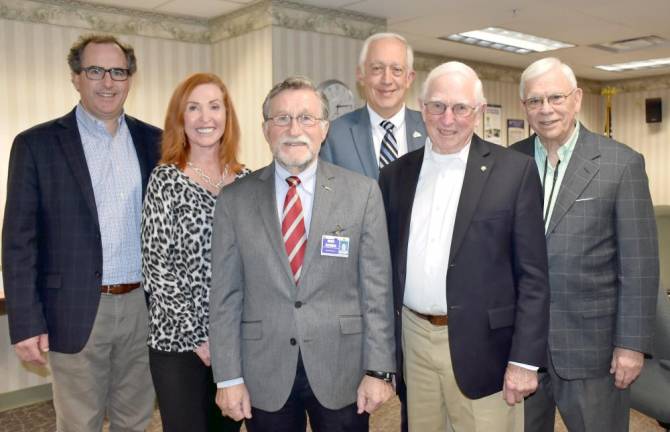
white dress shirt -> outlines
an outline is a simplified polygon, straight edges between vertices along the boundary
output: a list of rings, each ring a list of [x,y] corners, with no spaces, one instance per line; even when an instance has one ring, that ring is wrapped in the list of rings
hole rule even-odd
[[[446,280],[450,250],[455,220],[464,178],[470,143],[457,153],[451,154],[440,154],[433,151],[431,140],[427,137],[424,152],[424,157],[417,185],[412,211],[407,256],[407,271],[403,301],[405,306],[415,311],[430,315],[447,315]]]
[[[382,141],[386,131],[380,124],[382,121],[387,120],[391,122],[394,126],[393,132],[398,148],[398,157],[399,157],[407,153],[407,140],[405,120],[405,105],[394,115],[386,120],[378,114],[367,104],[371,125],[372,137],[376,160],[379,165],[379,161]]]

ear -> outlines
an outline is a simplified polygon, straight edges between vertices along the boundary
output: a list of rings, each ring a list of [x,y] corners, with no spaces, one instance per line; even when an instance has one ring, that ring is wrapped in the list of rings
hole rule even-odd
[[[363,67],[359,65],[356,68],[356,76],[357,82],[363,85],[363,81],[365,77],[364,65]]]
[[[71,81],[73,85],[77,91],[80,91],[80,86],[81,74],[77,74],[73,72],[71,72]]]
[[[475,115],[475,123],[474,123],[476,126],[479,125],[482,119],[482,113],[486,113],[485,112],[487,105],[488,104],[483,104],[472,114]]]
[[[409,71],[408,73],[406,87],[407,88],[409,88],[412,84],[416,76],[416,72],[413,70]]]

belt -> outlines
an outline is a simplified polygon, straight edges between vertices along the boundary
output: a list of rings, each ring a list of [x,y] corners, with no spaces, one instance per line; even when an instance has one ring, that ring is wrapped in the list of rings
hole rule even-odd
[[[427,321],[436,326],[448,326],[448,315],[427,315],[413,310],[409,308],[406,308],[418,317]]]
[[[109,295],[116,295],[125,294],[130,292],[140,287],[140,282],[134,283],[121,284],[105,285],[101,285],[101,293]]]

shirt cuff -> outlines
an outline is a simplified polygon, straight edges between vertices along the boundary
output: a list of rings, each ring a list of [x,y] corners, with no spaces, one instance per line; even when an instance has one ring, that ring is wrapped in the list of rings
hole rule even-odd
[[[538,371],[539,367],[526,364],[512,361],[507,362],[510,364],[511,364],[533,371]]]
[[[217,388],[222,389],[245,383],[242,377],[238,378],[224,381],[220,382],[217,382]]]

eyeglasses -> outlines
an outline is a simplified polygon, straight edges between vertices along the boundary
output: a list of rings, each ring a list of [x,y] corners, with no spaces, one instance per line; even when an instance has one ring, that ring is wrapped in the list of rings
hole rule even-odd
[[[429,114],[434,115],[443,115],[450,107],[454,116],[462,118],[470,116],[478,107],[476,106],[472,106],[463,103],[449,104],[437,101],[432,101],[428,102],[424,102],[424,106]]]
[[[531,110],[535,110],[541,108],[544,104],[545,99],[552,106],[559,106],[565,103],[568,97],[578,89],[576,88],[566,94],[560,93],[553,94],[546,96],[537,96],[526,98],[523,102],[527,109]]]
[[[293,119],[296,119],[299,125],[305,127],[311,127],[317,124],[317,122],[325,120],[314,116],[309,114],[300,114],[296,117],[286,114],[281,114],[276,116],[267,118],[265,122],[271,122],[276,126],[281,127],[285,127],[290,125]]]
[[[380,76],[385,72],[387,68],[390,68],[391,74],[395,77],[402,77],[405,73],[405,68],[399,65],[395,64],[390,65],[386,65],[382,63],[374,63],[368,66],[369,73],[373,76]]]
[[[106,69],[102,67],[98,66],[91,66],[81,69],[84,71],[87,78],[94,81],[103,80],[106,73],[109,73],[110,77],[113,81],[125,81],[129,78],[130,74],[130,70],[122,68],[112,68]]]

